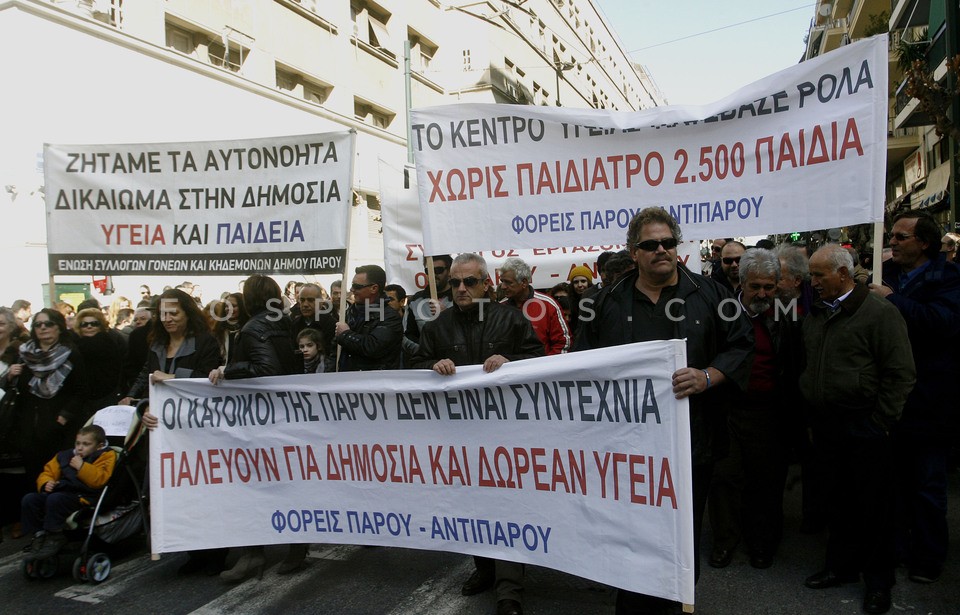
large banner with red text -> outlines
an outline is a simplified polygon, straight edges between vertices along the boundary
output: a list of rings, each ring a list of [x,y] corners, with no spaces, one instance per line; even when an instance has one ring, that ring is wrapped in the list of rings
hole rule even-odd
[[[380,160],[381,209],[383,224],[385,269],[389,283],[398,283],[411,294],[427,287],[427,277],[423,262],[422,229],[415,172],[412,167],[400,170]],[[548,289],[561,282],[566,282],[573,268],[580,266],[586,267],[592,272],[595,282],[600,279],[596,258],[604,251],[616,251],[627,249],[625,233],[618,243],[598,246],[554,246],[531,249],[497,249],[477,252],[486,259],[492,283],[499,286],[499,268],[507,258],[520,258],[532,268],[532,283],[533,288]],[[701,272],[699,241],[686,239],[678,247],[678,260],[697,273]]]
[[[137,275],[219,275],[259,273],[336,273],[342,271],[347,242],[347,217],[351,196],[355,135],[349,132],[214,142],[100,145],[46,145],[44,151],[45,196],[50,274]]]
[[[150,435],[152,546],[157,553],[230,546],[287,543],[343,543],[451,551],[540,565],[631,590],[693,604],[694,596],[693,535],[688,401],[674,399],[670,375],[686,364],[684,341],[669,340],[512,362],[489,374],[479,366],[458,367],[455,376],[441,376],[429,370],[302,375],[222,382],[218,387],[199,379],[172,379],[151,387],[150,407],[161,423]]]
[[[630,219],[641,209],[654,205],[670,212],[690,238],[751,236],[883,221],[888,103],[887,35],[880,35],[852,44],[768,76],[711,105],[662,107],[635,112],[531,106],[463,104],[418,109],[412,112],[412,136],[423,216],[423,245],[429,253],[583,245],[605,245],[622,242]]]

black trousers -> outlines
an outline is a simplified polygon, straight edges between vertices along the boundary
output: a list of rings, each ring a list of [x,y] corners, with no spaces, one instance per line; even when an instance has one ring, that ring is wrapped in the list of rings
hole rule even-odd
[[[781,415],[778,401],[773,394],[750,394],[728,411],[728,430],[730,441],[729,455],[715,465],[709,499],[709,516],[715,549],[732,550],[743,537],[751,554],[774,555],[782,535],[783,519],[783,494],[786,476],[788,443],[786,434],[785,421]]]
[[[700,542],[703,518],[709,492],[711,479],[713,472],[713,464],[705,464],[692,467],[694,552],[695,579],[699,579],[700,567]],[[664,615],[672,613],[679,607],[679,603],[665,599],[619,589],[616,597],[616,615]]]
[[[51,532],[62,531],[65,525],[66,519],[74,512],[81,509],[80,496],[75,493],[63,492],[40,492],[27,494],[22,500],[22,526],[25,534],[32,535],[41,529]]]
[[[868,591],[889,589],[894,583],[895,556],[894,552],[893,481],[894,460],[892,439],[867,418],[839,425],[835,423],[813,427],[815,442],[823,454],[827,466],[828,522],[829,535],[826,556],[826,568],[841,576],[854,576],[861,572]]]

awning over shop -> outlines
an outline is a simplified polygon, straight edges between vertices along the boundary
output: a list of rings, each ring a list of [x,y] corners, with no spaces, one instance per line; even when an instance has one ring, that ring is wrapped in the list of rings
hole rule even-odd
[[[886,203],[885,208],[887,213],[891,213],[895,212],[899,209],[904,208],[908,205],[912,195],[916,194],[916,190],[911,190],[904,193],[892,200]]]
[[[929,175],[925,186],[914,203],[913,209],[928,209],[937,206],[947,198],[949,190],[950,170],[951,165],[947,163],[943,163],[934,169]]]

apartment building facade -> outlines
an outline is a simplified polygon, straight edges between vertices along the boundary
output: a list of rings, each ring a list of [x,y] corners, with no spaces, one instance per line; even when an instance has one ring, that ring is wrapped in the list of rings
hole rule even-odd
[[[239,138],[351,129],[358,131],[354,191],[357,218],[367,222],[357,255],[368,261],[382,258],[379,229],[379,159],[400,166],[407,160],[407,108],[467,102],[554,105],[627,111],[662,105],[665,101],[650,76],[625,53],[614,31],[590,0],[549,0],[465,2],[417,0],[0,0],[0,30],[6,51],[18,66],[7,73],[27,77],[14,111],[29,118],[6,123],[18,134],[0,156],[0,184],[14,186],[22,199],[35,190],[37,158],[44,142],[131,142]],[[51,106],[49,84],[72,82],[71,99],[87,99],[96,112],[67,120]],[[64,104],[62,110],[77,111],[77,106]],[[33,244],[44,241],[34,233]]]
[[[957,16],[948,17],[948,10],[957,11],[947,0],[818,0],[808,36],[805,60],[864,37],[889,30],[889,117],[888,122],[886,208],[890,214],[906,209],[923,209],[933,214],[945,231],[958,229],[958,215],[952,188],[956,180],[956,147],[947,136],[936,135],[932,120],[919,110],[917,101],[906,94],[906,81],[900,60],[902,53],[922,59],[936,80],[947,80],[946,59],[960,52],[957,46]]]

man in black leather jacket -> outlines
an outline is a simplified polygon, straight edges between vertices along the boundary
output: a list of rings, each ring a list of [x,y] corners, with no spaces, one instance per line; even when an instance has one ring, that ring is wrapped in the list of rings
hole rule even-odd
[[[722,311],[723,302],[736,302],[730,292],[715,281],[694,273],[678,263],[676,249],[682,234],[676,221],[661,208],[649,207],[638,213],[630,223],[627,239],[631,256],[637,264],[636,269],[599,293],[593,305],[586,306],[586,320],[575,343],[575,351],[637,342],[670,339],[686,339],[687,366],[673,374],[673,390],[676,398],[690,398],[695,576],[699,575],[699,537],[714,463],[726,453],[726,408],[733,390],[745,390],[750,373],[754,342],[750,323],[734,310]],[[675,605],[661,598],[619,590],[616,611],[618,615],[673,612]]]
[[[338,371],[359,371],[393,369],[400,369],[403,332],[401,315],[389,306],[384,290],[386,283],[386,274],[381,267],[374,265],[365,265],[356,268],[351,288],[355,301],[347,308],[344,322],[337,323],[335,341],[341,348]]]
[[[457,365],[482,365],[485,372],[493,372],[507,362],[544,355],[544,348],[529,322],[520,310],[491,301],[488,296],[490,284],[486,262],[481,256],[471,253],[462,253],[453,260],[449,281],[455,307],[441,311],[435,320],[425,323],[420,335],[420,345],[412,361],[412,368],[431,369],[441,375],[454,375]],[[523,568],[522,564],[475,556],[476,570],[461,588],[462,595],[471,595],[483,592],[495,584],[498,598],[497,615],[522,615],[521,603]]]

